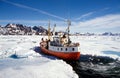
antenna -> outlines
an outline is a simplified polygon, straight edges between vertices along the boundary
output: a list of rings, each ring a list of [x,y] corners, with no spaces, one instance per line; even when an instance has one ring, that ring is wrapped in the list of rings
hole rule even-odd
[[[50,21],[49,19],[48,28],[48,40],[52,39],[51,38],[50,26]]]

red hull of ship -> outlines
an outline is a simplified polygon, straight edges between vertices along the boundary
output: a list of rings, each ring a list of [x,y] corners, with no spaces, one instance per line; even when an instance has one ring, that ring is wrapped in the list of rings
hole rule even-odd
[[[80,52],[66,52],[68,53],[62,52],[58,52],[47,50],[46,48],[42,47],[40,47],[42,52],[46,54],[55,56],[62,59],[69,60],[78,60],[80,56]]]

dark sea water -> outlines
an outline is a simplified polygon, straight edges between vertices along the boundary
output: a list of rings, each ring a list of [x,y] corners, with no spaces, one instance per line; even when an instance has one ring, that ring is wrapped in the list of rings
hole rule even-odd
[[[79,78],[120,78],[120,61],[118,59],[114,59],[109,57],[98,56],[86,55],[81,55],[79,60],[75,61],[71,61],[65,60],[64,61],[72,66],[74,71],[78,74]],[[40,49],[39,47],[36,47],[35,46],[34,51],[38,52],[44,56],[44,57],[52,59],[56,59],[56,57],[43,54]]]
[[[65,60],[66,62],[72,66],[74,71],[79,75],[79,78],[120,78],[120,61],[119,61],[116,59],[111,58],[109,57],[97,56],[85,55],[81,55],[80,59],[76,61],[69,61]]]

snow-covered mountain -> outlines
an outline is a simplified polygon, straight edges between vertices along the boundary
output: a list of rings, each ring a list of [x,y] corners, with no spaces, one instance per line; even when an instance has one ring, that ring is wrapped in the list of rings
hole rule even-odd
[[[47,29],[46,29],[42,26],[26,26],[22,24],[19,24],[9,23],[5,26],[1,26],[0,24],[0,35],[34,35],[32,34],[39,35],[46,35],[47,33]],[[97,35],[102,36],[120,36],[120,33],[105,32],[100,34],[85,32],[87,33],[80,33],[76,32],[75,34],[71,34],[71,35],[84,36],[99,36]]]
[[[116,33],[106,32],[101,35],[105,36],[120,36],[120,33]]]
[[[8,25],[7,23],[7,25],[3,27],[4,26],[0,26],[0,34],[5,35],[29,35],[36,34],[37,35],[42,34],[46,34],[47,30],[41,26],[37,26],[31,27],[32,26],[27,26],[20,24],[9,23]]]
[[[86,32],[88,33],[76,33],[73,35],[82,36],[120,36],[120,33],[115,33],[109,32],[99,33],[101,34],[92,33]]]

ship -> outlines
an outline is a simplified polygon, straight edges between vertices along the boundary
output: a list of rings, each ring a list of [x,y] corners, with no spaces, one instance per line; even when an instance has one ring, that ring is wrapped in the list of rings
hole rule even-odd
[[[79,60],[80,56],[80,44],[78,43],[73,43],[70,39],[70,33],[69,35],[71,22],[70,20],[67,20],[68,28],[67,26],[66,32],[62,33],[64,32],[57,32],[56,34],[55,29],[56,25],[55,25],[52,33],[51,34],[50,27],[50,23],[49,21],[48,28],[48,39],[44,40],[45,39],[41,38],[40,46],[41,52],[45,53],[43,54],[51,55],[57,57],[61,59],[68,60]]]

